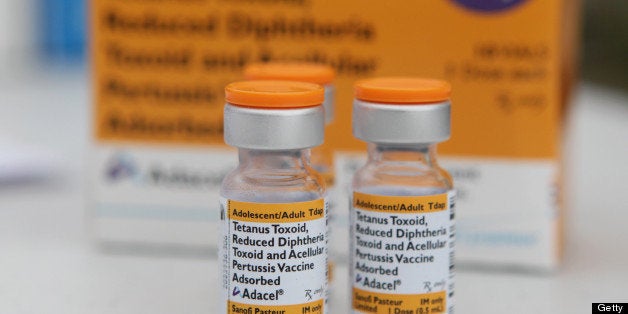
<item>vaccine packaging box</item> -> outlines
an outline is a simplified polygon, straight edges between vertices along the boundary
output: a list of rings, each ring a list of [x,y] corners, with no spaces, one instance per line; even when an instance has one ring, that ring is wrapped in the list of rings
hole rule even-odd
[[[301,61],[330,64],[337,71],[335,117],[326,132],[326,142],[332,146],[336,172],[332,194],[332,249],[341,261],[348,248],[348,191],[352,172],[364,162],[366,145],[351,136],[352,83],[359,78],[395,75],[425,76],[447,80],[452,83],[452,138],[438,147],[442,165],[452,173],[458,193],[457,208],[456,252],[459,265],[550,270],[558,266],[561,254],[564,214],[560,199],[563,122],[577,57],[578,1],[554,0],[470,0],[377,2],[298,0],[212,0],[146,1],[94,0],[90,3],[93,104],[93,139],[90,155],[88,209],[92,234],[99,243],[109,245],[136,245],[162,249],[215,251],[219,217],[219,188],[223,176],[237,165],[237,151],[224,144],[222,131],[223,87],[230,82],[241,79],[244,66],[250,62]]]

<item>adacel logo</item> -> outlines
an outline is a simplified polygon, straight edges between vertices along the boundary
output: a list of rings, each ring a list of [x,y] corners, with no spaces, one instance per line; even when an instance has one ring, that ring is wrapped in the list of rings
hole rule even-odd
[[[455,2],[467,8],[475,11],[484,12],[494,12],[506,10],[521,4],[528,0],[452,0]]]

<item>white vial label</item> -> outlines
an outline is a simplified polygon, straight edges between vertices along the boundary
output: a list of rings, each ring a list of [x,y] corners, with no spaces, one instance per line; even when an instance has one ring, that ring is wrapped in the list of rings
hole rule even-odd
[[[352,307],[355,313],[373,313],[378,314],[401,313],[414,314],[453,313],[454,240],[455,232],[454,222],[455,192],[451,191],[447,193],[423,196],[385,196],[353,192],[351,222],[351,259]]]
[[[327,216],[327,202],[323,199],[303,202],[287,203],[254,203],[237,201],[221,198],[222,241],[219,255],[222,259],[222,279],[223,299],[218,313],[224,313],[323,314],[325,305],[327,288],[327,243],[328,239]]]

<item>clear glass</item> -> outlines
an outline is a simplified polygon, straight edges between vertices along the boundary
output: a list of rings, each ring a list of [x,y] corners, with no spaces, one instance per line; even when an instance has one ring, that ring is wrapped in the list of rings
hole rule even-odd
[[[380,144],[368,143],[368,162],[357,171],[354,177],[352,187],[353,191],[371,194],[394,196],[413,196],[439,194],[449,191],[453,186],[452,179],[448,172],[439,166],[436,157],[436,144]]]
[[[326,182],[328,191],[333,185],[335,180],[334,175],[334,171],[333,150],[328,140],[326,140],[322,145],[312,148],[311,159],[312,166],[322,175]],[[325,90],[325,101],[323,105],[325,109],[325,138],[327,139],[334,135],[330,133],[330,124],[333,119],[334,108],[335,90],[333,85],[328,84],[324,86]]]
[[[247,202],[270,203],[281,203],[306,201],[319,199],[325,197],[325,185],[323,179],[310,164],[310,149],[296,150],[261,150],[239,149],[239,166],[226,176],[222,184],[221,195],[230,199]]]
[[[312,149],[311,158],[312,163],[312,167],[316,169],[323,177],[326,181],[328,189],[330,187],[329,185],[334,183],[334,174],[333,153],[331,147],[325,143]]]
[[[326,197],[324,178],[310,165],[310,149],[296,150],[261,150],[239,149],[239,166],[226,176],[221,187],[221,196],[228,199],[244,202],[261,203],[287,203],[311,201]],[[325,247],[325,256],[329,253]],[[324,311],[329,314],[329,309]]]
[[[446,193],[453,188],[452,179],[448,172],[439,166],[436,157],[436,144],[410,144],[398,145],[368,143],[368,161],[363,167],[359,168],[354,176],[352,187],[352,191],[376,195],[393,196],[422,196]],[[354,278],[355,271],[353,267],[354,263],[354,255],[350,253],[350,278]],[[351,232],[351,248],[355,247],[353,226]],[[366,313],[353,309],[349,313],[359,314]]]

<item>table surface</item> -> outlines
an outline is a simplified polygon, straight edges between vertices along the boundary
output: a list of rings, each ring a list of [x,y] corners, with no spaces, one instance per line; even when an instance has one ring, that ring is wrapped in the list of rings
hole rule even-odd
[[[54,159],[55,174],[44,180],[26,180],[22,182],[0,183],[0,313],[212,313],[216,298],[217,263],[210,258],[102,253],[89,240],[84,210],[84,186],[89,131],[89,82],[83,69],[61,72],[54,70],[0,76],[0,137],[48,152]],[[588,313],[592,302],[628,302],[628,95],[585,83],[577,88],[568,121],[566,148],[566,189],[568,197],[568,230],[564,264],[558,272],[550,275],[461,270],[457,275],[456,305],[458,313]],[[345,287],[338,285],[332,299],[335,314],[347,312],[348,299]],[[347,274],[346,266],[340,266],[337,272],[339,279]]]

